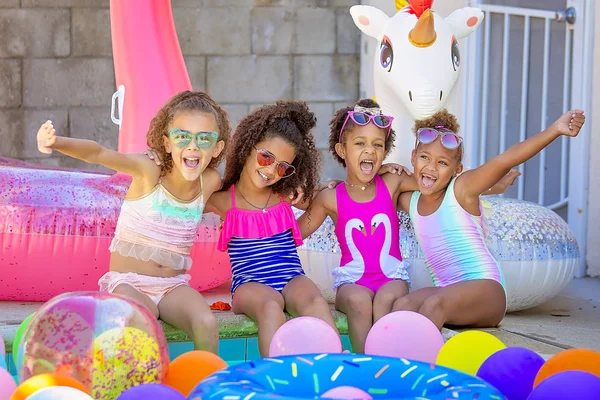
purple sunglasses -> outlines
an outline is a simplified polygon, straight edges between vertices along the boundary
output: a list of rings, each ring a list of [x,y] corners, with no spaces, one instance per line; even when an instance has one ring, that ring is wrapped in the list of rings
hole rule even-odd
[[[350,117],[354,123],[360,126],[366,125],[372,121],[377,127],[382,128],[389,128],[386,136],[389,136],[391,129],[392,122],[394,119],[394,117],[381,114],[377,115],[372,115],[366,112],[358,111],[348,111],[347,116],[342,127],[340,131],[339,137],[339,141],[341,144],[344,129]]]
[[[446,128],[442,125],[438,125],[433,128],[421,128],[417,130],[417,140],[415,146],[420,142],[426,144],[432,143],[439,136],[441,136],[441,143],[445,148],[450,150],[457,149],[463,141],[462,137]]]

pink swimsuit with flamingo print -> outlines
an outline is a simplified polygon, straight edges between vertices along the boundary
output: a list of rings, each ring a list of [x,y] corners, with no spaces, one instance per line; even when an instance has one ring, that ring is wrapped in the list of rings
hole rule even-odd
[[[409,282],[409,275],[406,269],[400,252],[399,237],[399,223],[396,209],[385,183],[380,176],[376,175],[374,179],[376,187],[376,194],[373,200],[363,203],[355,202],[349,195],[344,184],[337,185],[336,191],[338,216],[335,228],[335,233],[339,242],[342,254],[340,266],[331,270],[334,277],[334,290],[343,284],[350,283],[359,284],[375,292],[386,283],[396,279],[400,279]]]

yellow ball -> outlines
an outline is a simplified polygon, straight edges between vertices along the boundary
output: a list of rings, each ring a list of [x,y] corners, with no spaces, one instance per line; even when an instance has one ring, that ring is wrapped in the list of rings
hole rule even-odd
[[[442,347],[436,359],[436,364],[454,369],[474,375],[486,359],[494,353],[507,347],[504,343],[492,335],[485,332],[472,330],[460,333],[447,341]]]
[[[160,382],[166,371],[161,370],[161,355],[158,343],[145,332],[137,328],[127,327],[111,329],[98,336],[94,341],[94,356],[92,378],[92,395],[94,399],[101,400],[115,399],[121,393],[131,387],[144,383]]]

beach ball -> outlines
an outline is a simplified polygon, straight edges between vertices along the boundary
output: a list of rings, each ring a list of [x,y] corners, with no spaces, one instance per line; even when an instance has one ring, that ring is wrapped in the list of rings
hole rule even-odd
[[[55,373],[70,376],[81,382],[95,400],[111,400],[130,387],[143,383],[160,382],[165,378],[169,360],[167,344],[162,329],[151,312],[141,304],[124,296],[102,292],[74,292],[58,296],[45,303],[31,319],[19,346],[19,378],[21,382],[40,374]]]

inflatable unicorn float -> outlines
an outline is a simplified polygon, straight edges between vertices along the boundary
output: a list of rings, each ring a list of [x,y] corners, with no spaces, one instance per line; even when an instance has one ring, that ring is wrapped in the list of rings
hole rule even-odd
[[[0,285],[0,300],[43,301],[66,291],[97,290],[97,281],[108,267],[110,241],[113,235],[123,198],[130,180],[127,176],[43,167],[15,160],[0,158]],[[394,127],[401,143],[411,143],[415,140],[409,132],[415,119],[431,115],[446,105],[460,73],[460,58],[457,40],[470,34],[484,18],[481,10],[463,7],[444,19],[431,9],[431,0],[411,1],[391,18],[375,7],[353,6],[350,11],[356,24],[364,33],[377,39],[379,46],[374,62],[375,93],[385,112],[395,116]],[[192,89],[174,27],[170,0],[111,0],[110,9],[117,91],[113,97],[113,121],[120,126],[118,151],[139,152],[147,148],[145,135],[151,118],[164,102],[178,91]],[[574,235],[564,221],[554,212],[533,203],[491,196],[484,200],[484,215],[489,227],[488,244],[505,274],[508,296],[508,312],[538,305],[560,292],[572,278],[580,256]],[[216,287],[228,281],[232,275],[227,254],[217,251],[218,219],[214,214],[205,214],[193,248],[192,286],[201,291]],[[333,302],[331,269],[339,264],[340,256],[332,225],[329,219],[299,250],[307,275],[318,284],[326,298]],[[400,240],[403,257],[411,266],[411,277],[415,288],[432,284],[408,217],[400,212],[401,224]],[[398,145],[390,160],[408,165],[409,146]]]

